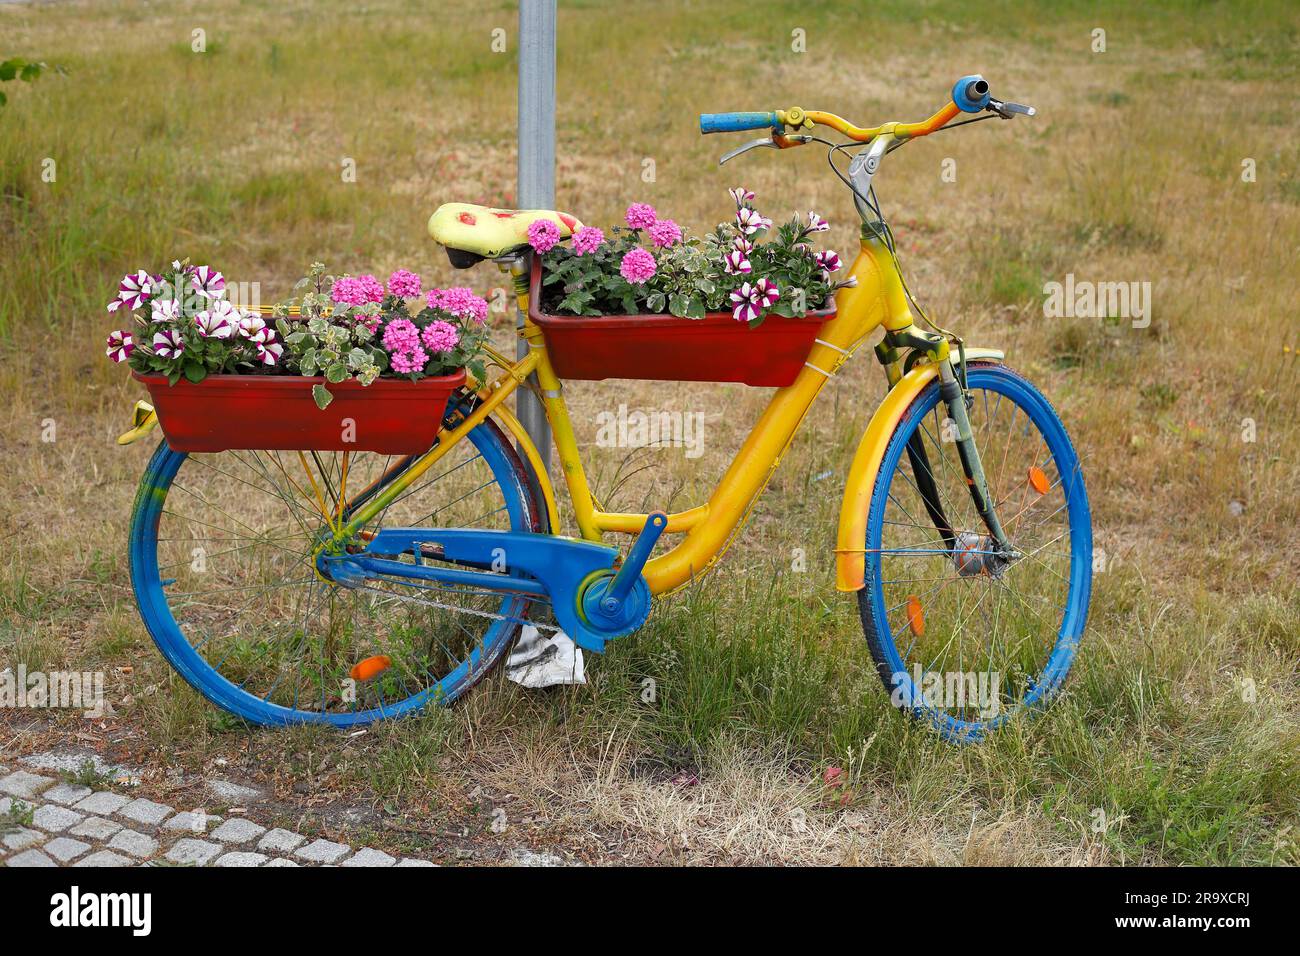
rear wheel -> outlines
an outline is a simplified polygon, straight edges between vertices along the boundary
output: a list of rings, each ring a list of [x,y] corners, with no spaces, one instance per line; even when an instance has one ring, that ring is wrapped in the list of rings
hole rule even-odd
[[[532,603],[529,598],[467,587],[368,582],[361,588],[340,587],[317,576],[311,553],[341,506],[346,514],[409,468],[414,459],[355,452],[344,455],[332,452],[237,451],[188,455],[171,451],[164,440],[151,460],[137,495],[131,530],[131,576],[143,621],[166,660],[212,703],[260,725],[315,722],[346,726],[419,712],[427,705],[453,702],[489,671],[515,639]],[[385,527],[458,527],[526,531],[545,531],[545,512],[532,494],[525,469],[503,432],[490,420],[474,429],[365,528],[362,537]]]
[[[1059,690],[1070,668],[1085,625],[1091,586],[1091,527],[1087,498],[1078,459],[1056,412],[1036,388],[1008,367],[982,364],[970,367],[971,425],[998,514],[1011,543],[1021,556],[1007,564],[996,560],[986,530],[975,511],[936,381],[914,400],[888,444],[871,499],[866,543],[866,587],[858,593],[862,625],[879,673],[895,704],[936,727],[947,740],[974,741],[1022,710],[1044,704]],[[908,455],[908,441],[924,450],[924,456]],[[934,504],[948,527],[936,527]]]

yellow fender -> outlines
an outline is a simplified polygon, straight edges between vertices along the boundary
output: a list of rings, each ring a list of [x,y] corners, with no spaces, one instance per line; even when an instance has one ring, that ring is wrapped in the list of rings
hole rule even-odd
[[[836,550],[836,588],[847,593],[861,590],[865,584],[865,545],[869,507],[877,476],[887,445],[911,404],[938,375],[938,366],[928,362],[918,364],[895,384],[875,412],[859,444],[848,476],[840,514]],[[966,348],[967,363],[977,360],[1001,361],[1005,353],[994,349]]]

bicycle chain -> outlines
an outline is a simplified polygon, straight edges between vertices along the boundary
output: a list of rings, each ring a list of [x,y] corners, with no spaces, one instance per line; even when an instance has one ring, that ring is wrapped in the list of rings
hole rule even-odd
[[[517,622],[523,624],[530,624],[539,631],[548,631],[552,633],[560,633],[562,629],[556,626],[542,624],[526,618],[515,617],[458,606],[448,604],[430,599],[422,598],[406,595],[401,595],[372,586],[364,585],[351,589],[358,591],[368,591],[398,600],[496,620]]]

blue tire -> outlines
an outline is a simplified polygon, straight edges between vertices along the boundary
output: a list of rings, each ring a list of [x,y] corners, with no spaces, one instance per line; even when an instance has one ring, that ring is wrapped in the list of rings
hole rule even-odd
[[[1036,520],[1034,541],[1025,545],[1025,559],[992,572],[971,570],[982,553],[975,539],[981,531],[956,492],[939,502],[955,513],[945,525],[957,544],[949,548],[938,523],[925,511],[918,475],[924,471],[942,482],[945,473],[961,484],[960,469],[948,467],[939,417],[943,412],[937,381],[924,390],[907,410],[886,448],[869,507],[865,563],[866,585],[859,593],[859,609],[865,636],[880,676],[895,705],[928,723],[950,742],[975,742],[1019,713],[1047,705],[1066,680],[1085,628],[1091,591],[1092,539],[1088,500],[1078,458],[1059,417],[1046,398],[1022,376],[1002,365],[972,364],[968,379],[972,423],[990,421],[986,431],[975,430],[987,474],[1002,486],[991,490],[1015,547],[1019,521],[1027,528]],[[1001,627],[1007,632],[1004,649],[1017,677],[1005,699],[974,714],[964,700],[960,707],[935,692],[937,678],[959,688],[977,685],[980,671],[940,671],[933,663],[952,658],[954,640],[962,640],[962,661],[988,665],[989,686],[1001,687],[1002,673],[993,671]],[[1006,459],[1018,457],[1039,469],[1039,481],[1055,474],[1047,493],[1037,491],[1032,474],[1022,483]],[[930,467],[920,469],[906,452],[912,439],[928,448]],[[923,594],[940,604],[960,608],[932,622]],[[1004,403],[1010,408],[1004,452],[997,449],[1005,418]],[[991,594],[998,611],[1008,608],[1004,622],[984,603]],[[1022,582],[1030,583],[1045,593],[1021,594]],[[970,657],[964,656],[968,633],[973,641]],[[935,662],[921,663],[931,653]]]
[[[193,457],[172,451],[163,440],[150,461],[137,493],[130,532],[130,576],[142,621],[165,659],[187,682],[212,703],[249,722],[265,725],[324,723],[342,727],[416,714],[432,704],[443,705],[456,700],[493,668],[518,634],[530,603],[524,596],[479,597],[494,614],[465,619],[482,627],[467,640],[461,659],[448,658],[447,673],[426,671],[390,683],[390,696],[377,696],[350,707],[322,700],[306,699],[296,688],[289,698],[281,667],[274,685],[251,686],[258,676],[253,658],[240,680],[223,671],[224,658],[217,663],[207,639],[193,640],[177,620],[177,611],[186,616],[181,597],[168,591],[176,582],[159,571],[176,566],[160,562],[160,521],[173,521],[171,509],[189,503],[191,495],[176,493],[176,480]],[[515,531],[545,531],[546,514],[532,495],[526,469],[500,429],[490,420],[469,433],[475,465],[492,483],[486,492],[498,505],[497,523]],[[226,470],[212,466],[211,471],[226,475],[235,461],[246,461],[267,453],[245,452],[197,458],[217,459]],[[266,644],[278,623],[265,613],[249,627]],[[249,523],[237,516],[228,525],[239,531]],[[346,590],[312,582],[311,586],[347,594]],[[408,460],[391,467],[398,470],[410,464]],[[254,543],[270,539],[249,537]]]

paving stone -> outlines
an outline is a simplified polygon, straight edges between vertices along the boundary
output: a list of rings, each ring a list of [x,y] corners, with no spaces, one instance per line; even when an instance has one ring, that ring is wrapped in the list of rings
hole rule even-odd
[[[63,807],[55,805],[47,805],[41,807],[34,812],[32,821],[34,826],[46,831],[56,833],[66,830],[85,819],[84,815]]]
[[[325,864],[337,863],[351,852],[348,846],[323,839],[319,839],[295,851],[295,855],[301,859],[314,863]]]
[[[439,865],[430,861],[411,858],[405,858],[395,865],[398,867],[436,867]]]
[[[258,789],[223,780],[214,779],[207,781],[207,787],[214,795],[232,805],[238,805],[251,803],[259,801],[263,798],[263,792]]]
[[[266,828],[242,818],[231,818],[211,833],[212,838],[225,843],[238,844],[247,843],[267,832]]]
[[[28,804],[24,801],[8,797],[0,798],[0,815],[8,815],[15,804],[15,802],[21,806],[28,806]]]
[[[145,825],[158,825],[175,811],[173,807],[154,802],[143,798],[139,798],[128,803],[117,811],[117,815]]]
[[[74,804],[88,796],[92,793],[91,788],[72,784],[59,784],[44,792],[42,798],[59,804],[70,805]]]
[[[18,770],[0,779],[0,791],[9,795],[27,800],[33,799],[42,791],[57,782],[52,778]]]
[[[353,856],[341,864],[344,867],[390,867],[395,865],[397,861],[395,857],[373,848],[365,847],[360,850]]]
[[[203,813],[202,811],[184,811],[167,820],[161,827],[165,830],[181,830],[196,833],[205,833],[209,827],[216,826],[221,823],[223,818],[217,815]]]
[[[75,774],[80,773],[83,768],[89,762],[95,773],[103,777],[123,782],[135,776],[128,770],[108,763],[101,757],[90,750],[52,750],[21,758],[21,763],[33,768],[49,771],[62,771]]]
[[[269,860],[266,855],[253,852],[237,852],[226,853],[214,862],[213,866],[222,867],[252,868],[261,866]]]
[[[114,836],[107,844],[109,849],[121,851],[137,858],[146,859],[154,854],[158,847],[158,841],[149,836],[130,829],[123,829]]]
[[[306,837],[288,830],[280,828],[276,828],[269,831],[258,843],[258,849],[267,851],[290,852],[306,842]]]
[[[275,858],[265,865],[268,868],[299,867],[298,863],[292,860],[284,858]]]
[[[115,812],[131,802],[132,798],[108,791],[97,791],[74,805],[74,809],[97,815],[105,816]]]
[[[102,850],[85,857],[72,865],[76,867],[127,867],[135,865],[135,861],[108,850]]]
[[[165,855],[168,860],[180,864],[191,864],[202,866],[206,864],[223,852],[224,847],[219,844],[201,840],[191,839],[182,839],[175,844]]]
[[[44,845],[42,850],[62,863],[66,863],[91,849],[91,845],[84,842],[66,837],[58,837]]]
[[[84,837],[96,840],[105,840],[122,828],[121,824],[99,817],[92,816],[73,827],[68,831],[71,836]]]
[[[21,850],[41,843],[45,840],[46,835],[38,831],[23,827],[5,834],[0,838],[0,842],[8,849],[12,851]]]
[[[38,850],[27,850],[12,857],[5,863],[9,867],[57,867],[57,863],[48,856]]]

